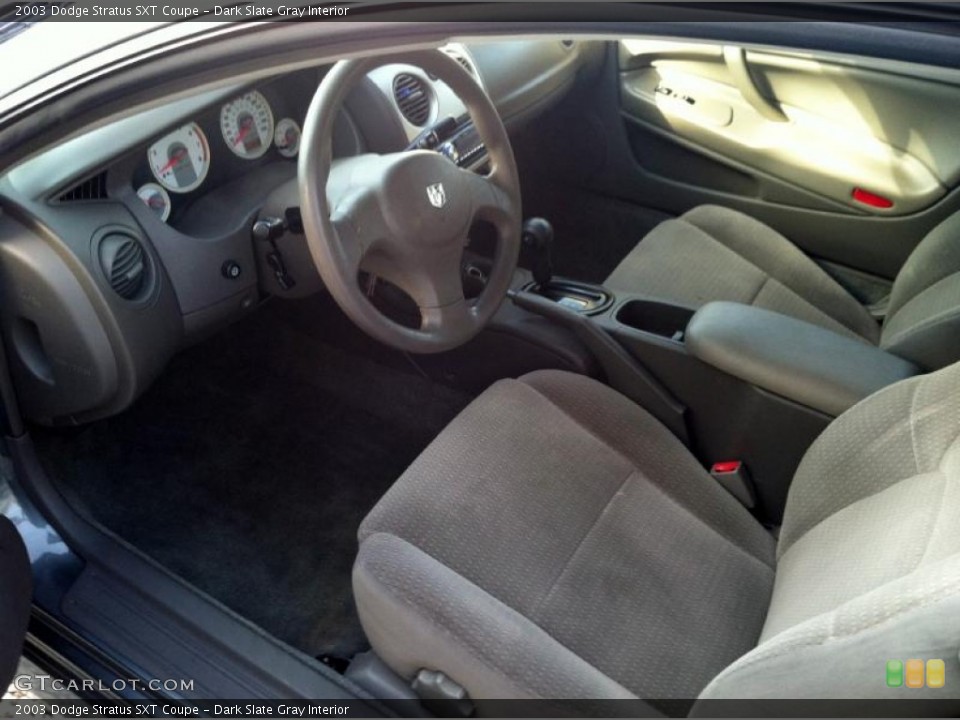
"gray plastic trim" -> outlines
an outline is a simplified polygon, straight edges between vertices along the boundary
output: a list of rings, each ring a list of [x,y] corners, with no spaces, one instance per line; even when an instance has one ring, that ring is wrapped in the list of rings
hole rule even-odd
[[[160,259],[122,203],[112,202],[64,204],[53,214],[45,202],[25,206],[3,201],[6,213],[0,220],[4,302],[0,308],[0,320],[6,340],[11,343],[11,368],[23,413],[39,423],[80,422],[119,412],[133,401],[162,369],[182,338],[182,322],[176,298]],[[117,295],[103,276],[95,250],[97,237],[112,227],[139,239],[152,267],[152,289],[142,300],[131,302]]]

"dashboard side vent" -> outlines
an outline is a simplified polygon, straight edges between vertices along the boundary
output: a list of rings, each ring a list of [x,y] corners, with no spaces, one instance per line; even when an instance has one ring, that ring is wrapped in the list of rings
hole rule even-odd
[[[61,194],[57,199],[61,202],[70,202],[100,200],[107,199],[107,185],[106,172],[101,172],[79,183]]]
[[[407,73],[401,73],[394,78],[393,85],[394,98],[403,117],[413,125],[420,127],[425,126],[430,117],[431,111],[431,98],[430,91],[424,82],[419,78]]]
[[[470,75],[479,80],[478,72],[474,63],[467,53],[464,47],[457,43],[452,43],[440,49],[444,52],[458,62]]]
[[[476,73],[474,68],[470,61],[464,56],[460,55],[453,55],[454,59],[469,73],[475,76]]]
[[[111,232],[103,237],[99,244],[99,261],[104,274],[112,289],[121,297],[128,300],[133,300],[140,296],[146,285],[148,270],[146,253],[138,240],[130,235],[117,232]]]

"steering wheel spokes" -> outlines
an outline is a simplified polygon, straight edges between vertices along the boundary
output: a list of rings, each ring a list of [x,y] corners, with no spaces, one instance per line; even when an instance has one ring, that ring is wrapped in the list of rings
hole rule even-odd
[[[362,329],[385,343],[413,352],[438,352],[462,344],[478,333],[497,309],[512,281],[520,246],[519,180],[506,132],[488,96],[457,62],[440,51],[420,51],[397,58],[352,60],[338,63],[321,83],[307,115],[298,169],[304,229],[317,270],[339,305]],[[331,138],[333,122],[351,86],[371,69],[388,61],[417,65],[447,83],[466,105],[489,154],[491,173],[485,176],[463,169],[441,154],[426,149],[332,161]],[[498,247],[486,287],[479,297],[469,302],[463,297],[461,258],[472,224],[486,220],[496,231]],[[418,330],[397,323],[375,309],[357,283],[359,271],[367,271],[393,283],[412,298],[422,314]]]
[[[441,328],[446,328],[449,333],[451,328],[455,329],[467,339],[471,337],[482,328],[483,324],[476,312],[475,306],[467,300],[462,299],[452,304],[434,308],[420,308],[423,317],[421,329],[426,332],[431,332]]]
[[[467,169],[461,169],[460,173],[465,176],[464,184],[473,201],[473,209],[472,216],[473,222],[480,221],[486,221],[495,224],[499,222],[510,222],[519,215],[520,209],[514,205],[515,201],[510,190],[505,187],[500,177],[500,172],[498,168],[486,176]]]

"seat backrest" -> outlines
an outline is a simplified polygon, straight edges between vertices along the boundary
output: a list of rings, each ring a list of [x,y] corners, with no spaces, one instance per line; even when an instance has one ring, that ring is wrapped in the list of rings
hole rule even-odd
[[[909,257],[893,285],[888,312],[881,336],[880,346],[929,370],[939,369],[960,359],[960,212],[948,218],[929,233]]]
[[[861,402],[832,423],[805,455],[789,493],[780,539],[774,592],[758,646],[719,674],[702,693],[707,698],[752,697],[800,698],[835,697],[902,698],[905,688],[887,688],[884,669],[888,660],[944,660],[948,693],[934,689],[910,689],[908,697],[957,698],[960,687],[960,374],[960,363],[937,372],[896,383]]]

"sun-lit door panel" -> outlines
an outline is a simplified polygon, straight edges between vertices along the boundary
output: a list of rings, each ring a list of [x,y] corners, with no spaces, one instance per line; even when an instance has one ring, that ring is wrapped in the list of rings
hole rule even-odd
[[[859,65],[712,45],[628,39],[621,44],[621,103],[630,122],[641,123],[736,163],[783,180],[859,212],[903,216],[931,206],[960,181],[960,143],[955,142],[960,90],[947,76],[925,79],[903,75],[904,67],[885,68],[885,72]]]

